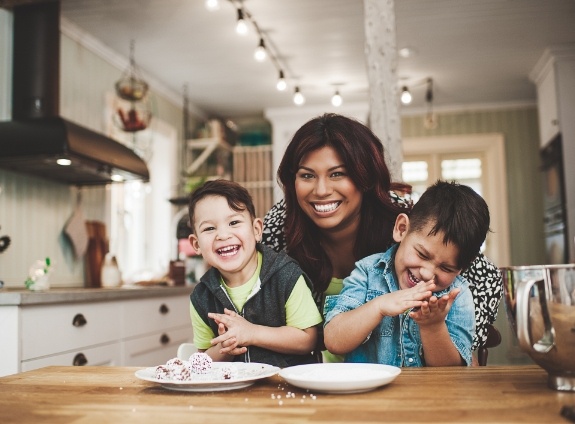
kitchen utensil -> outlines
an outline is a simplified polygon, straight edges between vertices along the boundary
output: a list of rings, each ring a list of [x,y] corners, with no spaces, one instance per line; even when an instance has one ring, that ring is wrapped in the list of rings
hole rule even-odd
[[[560,265],[545,265],[506,267],[501,269],[503,277],[506,309],[508,318],[518,338],[520,347],[540,366],[548,372],[548,384],[552,389],[575,392],[575,264],[562,264]]]
[[[104,223],[99,221],[86,221],[86,229],[87,227],[89,241],[86,256],[85,287],[101,287],[101,271],[105,255],[108,253],[108,239],[106,233],[106,227]]]

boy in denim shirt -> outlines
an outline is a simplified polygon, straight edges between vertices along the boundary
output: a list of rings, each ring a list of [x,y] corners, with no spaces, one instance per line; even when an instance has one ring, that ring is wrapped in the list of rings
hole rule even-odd
[[[409,216],[402,213],[397,217],[393,231],[393,238],[397,243],[385,252],[369,256],[357,262],[354,271],[345,279],[341,294],[326,298],[324,339],[327,349],[334,354],[345,354],[345,362],[367,362],[401,366],[441,366],[470,365],[472,361],[471,345],[475,327],[473,299],[466,280],[459,275],[473,260],[478,253],[489,229],[489,210],[484,200],[469,187],[452,182],[438,181],[425,192],[414,206]]]

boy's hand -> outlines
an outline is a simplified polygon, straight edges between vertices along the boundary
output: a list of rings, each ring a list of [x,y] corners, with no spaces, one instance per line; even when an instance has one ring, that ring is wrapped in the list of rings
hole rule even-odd
[[[402,289],[385,294],[377,298],[379,305],[379,311],[382,316],[395,316],[401,314],[407,310],[413,308],[421,307],[426,299],[428,299],[432,294],[432,292],[436,287],[433,279],[425,282],[423,281],[411,288],[407,289]]]
[[[431,296],[428,301],[424,302],[421,307],[417,310],[410,312],[409,316],[420,326],[433,325],[443,323],[452,305],[460,291],[457,287],[438,299],[436,296]]]
[[[247,351],[247,346],[251,344],[249,341],[253,330],[254,325],[233,311],[224,308],[224,314],[209,313],[208,317],[214,320],[218,325],[218,336],[210,341],[213,347],[221,342],[220,354],[240,355]]]

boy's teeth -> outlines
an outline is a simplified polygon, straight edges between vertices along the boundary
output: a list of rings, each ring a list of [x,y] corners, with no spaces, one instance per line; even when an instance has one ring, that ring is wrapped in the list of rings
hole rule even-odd
[[[238,250],[238,246],[228,246],[220,249],[218,249],[218,253],[223,256],[227,256],[234,253]]]
[[[322,212],[327,212],[332,211],[336,209],[338,205],[338,202],[333,202],[335,203],[326,204],[318,205],[320,204],[315,204],[314,207],[317,211]]]

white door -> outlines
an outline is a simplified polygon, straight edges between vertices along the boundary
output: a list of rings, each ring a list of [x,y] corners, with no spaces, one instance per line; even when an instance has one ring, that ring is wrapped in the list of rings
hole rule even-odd
[[[404,157],[403,168],[403,180],[413,186],[413,197],[415,202],[425,189],[439,179],[456,181],[470,186],[486,200],[490,210],[492,232],[488,234],[483,253],[497,266],[509,265],[509,238],[505,164],[504,140],[502,134],[483,134],[421,138],[408,138],[403,141]]]

